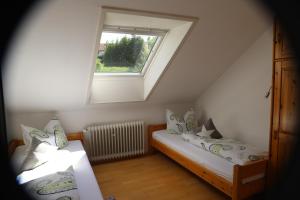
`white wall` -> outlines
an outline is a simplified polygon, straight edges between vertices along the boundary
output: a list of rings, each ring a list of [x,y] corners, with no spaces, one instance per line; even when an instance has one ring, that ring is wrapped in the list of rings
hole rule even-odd
[[[95,107],[92,106],[88,108],[80,109],[71,111],[45,112],[37,112],[33,113],[27,112],[8,112],[7,116],[8,130],[8,141],[14,138],[22,138],[20,124],[31,126],[36,128],[43,129],[46,124],[53,116],[57,116],[61,121],[64,128],[67,133],[80,131],[84,129],[88,124],[100,122],[102,123],[107,122],[118,122],[132,120],[145,120],[146,125],[151,124],[161,123],[165,122],[165,109],[167,108],[171,109],[175,112],[182,114],[191,107],[194,105],[192,103],[178,104],[161,105],[144,103],[124,103],[122,104],[105,104],[99,108],[99,106]]]
[[[179,51],[180,47],[180,45],[184,43],[184,41],[183,41],[191,27],[192,26],[192,22],[187,22],[183,23],[179,26],[169,30],[157,52],[157,53],[154,57],[150,66],[144,77],[144,98],[147,99],[150,94],[158,83],[159,82],[159,78],[163,75],[163,72],[167,70],[168,66],[171,61],[172,57],[176,56],[176,51]]]
[[[8,109],[18,111],[49,111],[67,108],[75,108],[85,104],[86,100],[87,90],[89,83],[89,74],[94,59],[92,59],[96,38],[96,27],[99,17],[99,9],[94,1],[66,0],[54,0],[52,1],[44,1],[35,5],[37,6],[25,19],[21,25],[12,42],[6,60],[3,80],[5,100]],[[28,104],[24,110],[23,104]],[[44,103],[49,104],[46,107]]]
[[[100,6],[108,6],[134,9],[196,17],[199,19],[163,75],[147,100],[152,103],[166,103],[189,102],[195,101],[199,94],[220,76],[227,68],[265,29],[268,21],[264,11],[247,0],[231,0],[227,1],[213,0],[150,0],[52,0],[41,3],[28,17],[23,23],[12,43],[6,59],[3,83],[6,106],[9,110],[19,112],[41,112],[78,109],[86,107],[90,79],[93,72],[95,59],[95,50],[97,42],[97,28],[101,20]],[[145,87],[146,95],[155,81]]]
[[[54,0],[46,1],[40,5],[39,9],[32,13],[24,23],[12,43],[11,50],[6,61],[6,71],[4,77],[4,91],[6,107],[8,111],[7,117],[8,127],[8,138],[20,137],[20,124],[42,128],[56,111],[67,132],[80,130],[86,125],[93,122],[116,121],[136,119],[143,119],[148,123],[164,122],[164,109],[171,103],[175,110],[184,110],[191,106],[190,102],[194,102],[201,92],[215,80],[265,29],[267,22],[264,12],[246,1],[236,0],[227,1],[213,0],[163,0],[86,0]],[[174,14],[197,17],[199,20],[189,36],[180,49],[146,102],[90,105],[86,104],[89,82],[89,76],[92,72],[97,34],[97,27],[100,16],[99,9],[102,5]],[[262,96],[267,88],[263,88]]]
[[[141,76],[117,76],[113,77],[109,76],[97,76],[95,75],[92,82],[91,91],[91,100],[87,103],[102,103],[123,102],[127,102],[144,101],[144,82]]]
[[[220,78],[216,81],[201,95],[197,101],[196,106],[199,115],[202,119],[211,117],[222,134],[228,137],[233,137],[245,142],[255,145],[265,150],[268,150],[269,138],[270,115],[271,105],[271,94],[267,100],[264,96],[272,84],[272,38],[273,30],[271,26],[266,32],[262,34],[254,44],[248,49],[225,71]]]

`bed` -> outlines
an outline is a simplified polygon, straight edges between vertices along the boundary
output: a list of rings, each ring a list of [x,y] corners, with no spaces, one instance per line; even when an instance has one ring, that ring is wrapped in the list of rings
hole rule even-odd
[[[80,200],[103,200],[103,197],[99,187],[93,171],[85,151],[82,144],[83,142],[83,133],[76,133],[67,135],[69,142],[68,146],[67,146],[61,150],[69,150],[68,155],[66,160],[65,157],[62,157],[62,163],[57,163],[57,165],[61,164],[63,166],[65,162],[71,163],[74,170],[74,174],[77,186],[77,190],[79,195]],[[25,146],[23,144],[22,140],[12,140],[9,145],[9,152],[10,152],[13,164],[17,165],[21,163],[25,156],[24,150]],[[24,183],[29,182],[35,178],[29,171],[28,174],[23,175],[18,181]]]
[[[182,138],[178,135],[172,134],[168,134],[166,130],[166,124],[161,124],[157,125],[149,125],[148,130],[150,146],[150,151],[157,150],[166,155],[181,165],[206,181],[229,196],[234,200],[238,200],[247,198],[255,194],[263,191],[265,187],[267,164],[267,158],[251,162],[245,165],[238,165],[205,151],[193,145],[182,140]]]

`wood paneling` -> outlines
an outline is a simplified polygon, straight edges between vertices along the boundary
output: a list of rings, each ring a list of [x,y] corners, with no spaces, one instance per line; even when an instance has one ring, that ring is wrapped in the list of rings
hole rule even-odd
[[[296,139],[294,135],[282,132],[279,132],[278,143],[277,162],[278,162],[277,166],[277,170],[280,172],[282,168],[284,168],[288,161],[291,154],[293,150]]]
[[[290,47],[289,42],[287,36],[282,29],[279,24],[280,23],[276,23],[275,26],[274,44],[275,52],[275,59],[288,58],[293,57],[293,55],[291,51],[289,45]]]
[[[296,124],[296,76],[295,67],[294,67],[292,62],[290,61],[282,61],[281,74],[281,82],[280,103],[280,123],[279,128],[280,126],[280,132],[294,133],[293,132]]]
[[[293,149],[296,138],[294,131],[296,123],[296,112],[297,108],[298,90],[295,61],[289,47],[287,38],[279,24],[275,22],[274,41],[273,82],[272,117],[271,123],[272,121],[270,136],[270,156],[269,175],[268,182],[270,186],[279,179],[281,171],[288,161]]]

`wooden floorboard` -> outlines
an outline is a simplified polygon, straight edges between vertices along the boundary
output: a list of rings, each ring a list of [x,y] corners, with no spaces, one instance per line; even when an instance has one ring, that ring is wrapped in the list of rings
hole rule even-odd
[[[185,199],[192,200],[226,200],[230,198],[207,183],[182,167],[162,154],[156,152],[156,154],[134,159],[102,164],[94,165],[93,169],[104,197],[114,196],[118,200],[181,200]]]

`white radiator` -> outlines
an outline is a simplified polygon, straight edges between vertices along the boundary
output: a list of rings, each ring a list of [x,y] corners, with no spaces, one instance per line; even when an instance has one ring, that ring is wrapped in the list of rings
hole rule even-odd
[[[144,121],[130,121],[132,122],[127,122],[108,124],[94,124],[87,127],[85,131],[85,135],[88,143],[89,149],[89,157],[91,161],[111,160],[116,159],[129,157],[134,156],[141,155],[145,153],[144,126]]]

